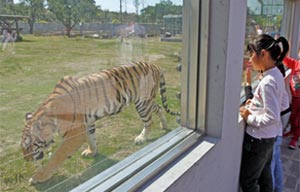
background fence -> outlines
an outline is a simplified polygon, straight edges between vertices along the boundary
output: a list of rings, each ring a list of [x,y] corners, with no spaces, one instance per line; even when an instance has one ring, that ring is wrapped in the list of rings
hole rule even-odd
[[[161,34],[161,25],[155,24],[135,24],[131,25],[127,24],[111,24],[89,23],[82,23],[81,25],[79,24],[74,27],[72,31],[73,34],[95,34],[111,36],[115,36],[120,34],[120,29],[131,28],[135,29],[136,32],[143,33],[147,34],[147,36],[156,36]],[[33,33],[36,34],[64,34],[65,32],[65,28],[62,24],[58,23],[35,23]],[[29,25],[26,23],[19,23],[19,25],[22,30],[22,34],[28,34],[30,30],[29,29]],[[143,30],[140,29],[142,28]]]

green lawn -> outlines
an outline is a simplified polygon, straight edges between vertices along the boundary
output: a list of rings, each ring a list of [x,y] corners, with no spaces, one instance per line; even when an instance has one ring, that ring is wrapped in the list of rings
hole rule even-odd
[[[55,85],[63,76],[68,75],[79,77],[94,73],[100,70],[127,63],[131,61],[144,61],[154,63],[160,66],[164,71],[167,83],[168,104],[171,109],[179,110],[180,102],[174,97],[180,89],[180,74],[176,70],[181,49],[181,43],[167,42],[160,42],[158,37],[145,39],[135,38],[125,39],[122,44],[119,39],[94,39],[78,37],[70,38],[59,36],[52,36],[38,37],[29,35],[24,37],[24,41],[9,45],[5,51],[0,50],[0,96],[0,191],[67,191],[119,161],[154,140],[166,133],[159,128],[159,122],[157,117],[153,115],[154,121],[150,136],[150,141],[138,146],[133,143],[134,139],[140,132],[143,125],[135,111],[134,106],[130,106],[117,115],[104,118],[96,124],[100,128],[96,130],[99,153],[95,158],[82,158],[80,154],[85,145],[61,166],[50,180],[44,183],[33,186],[28,186],[28,181],[36,168],[46,163],[50,157],[45,157],[41,162],[27,162],[23,159],[20,147],[21,136],[24,123],[24,116],[26,112],[34,112],[50,93]],[[166,115],[170,128],[178,127],[174,117]],[[53,153],[62,140],[57,136],[56,143],[46,152]],[[156,101],[161,104],[158,96]]]

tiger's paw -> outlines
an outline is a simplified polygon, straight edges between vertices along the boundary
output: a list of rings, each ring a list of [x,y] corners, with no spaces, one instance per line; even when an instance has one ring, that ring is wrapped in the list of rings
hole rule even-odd
[[[146,138],[142,135],[140,135],[136,137],[134,143],[138,145],[141,144],[146,141]]]
[[[29,185],[33,185],[35,184],[44,182],[51,178],[52,174],[47,173],[43,173],[39,172],[35,174],[29,179]]]
[[[81,154],[82,156],[87,157],[87,156],[92,157],[96,155],[97,153],[97,151],[93,151],[89,149],[84,150]]]
[[[30,178],[29,181],[29,185],[33,185],[37,183],[37,182],[32,179],[34,178]]]

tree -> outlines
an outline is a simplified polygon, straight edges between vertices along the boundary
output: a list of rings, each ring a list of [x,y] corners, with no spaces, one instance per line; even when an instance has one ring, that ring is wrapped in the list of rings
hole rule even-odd
[[[177,15],[181,15],[182,13],[182,6],[180,5],[175,5],[169,0],[161,0],[160,3],[155,4],[155,6],[149,6],[141,10],[141,13],[140,18],[142,22],[149,22],[153,23],[153,22],[157,23],[161,23],[163,20],[163,16],[166,15],[170,14]]]
[[[13,9],[14,4],[12,0],[0,0],[0,14],[13,14],[14,10]]]
[[[133,0],[133,3],[136,10],[136,15],[140,14],[139,13],[139,7],[140,3],[139,0]]]
[[[15,7],[16,10],[19,14],[29,16],[28,23],[30,27],[30,29],[29,33],[32,34],[33,34],[34,24],[36,23],[37,19],[41,17],[45,11],[44,5],[45,1],[43,0],[20,0],[20,4],[16,4]]]
[[[75,25],[85,21],[87,20],[90,21],[97,12],[97,8],[94,0],[48,0],[48,9],[55,15],[57,20],[58,20],[65,26],[67,35],[69,38],[71,34],[71,30],[75,27]]]
[[[141,10],[141,17],[140,15],[141,22],[146,23],[155,23],[156,21],[156,7],[154,6],[147,6],[147,7]]]

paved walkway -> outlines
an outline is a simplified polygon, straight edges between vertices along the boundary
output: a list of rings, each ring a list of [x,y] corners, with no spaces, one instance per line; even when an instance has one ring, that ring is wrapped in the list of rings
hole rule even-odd
[[[284,192],[300,192],[300,150],[299,146],[297,146],[296,150],[292,150],[288,148],[288,145],[290,141],[290,138],[283,138],[281,148],[281,158],[283,166],[284,176]],[[298,145],[299,145],[300,144],[298,141]]]

